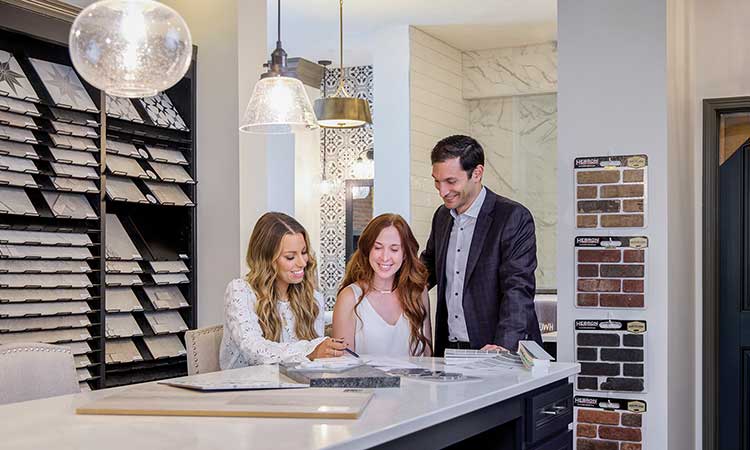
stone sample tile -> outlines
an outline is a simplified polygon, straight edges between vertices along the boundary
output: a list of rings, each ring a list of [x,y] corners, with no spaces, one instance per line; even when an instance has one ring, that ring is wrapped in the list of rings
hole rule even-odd
[[[576,224],[578,228],[638,228],[646,226],[647,208],[647,173],[648,160],[646,155],[628,155],[626,156],[605,156],[576,158],[574,165],[576,180],[576,193],[577,209]]]
[[[581,364],[581,373],[577,375],[576,390],[636,392],[646,392],[646,345],[644,337],[646,332],[646,321],[598,320],[575,320],[575,329],[576,361]]]
[[[37,59],[30,58],[30,60],[50,95],[56,106],[88,112],[99,112],[97,108],[72,67],[65,65]]]
[[[646,264],[646,255],[649,240],[645,237],[592,237],[575,237],[576,307],[628,308],[645,308]]]
[[[611,449],[616,450],[641,450],[645,448],[644,444],[647,403],[642,400],[613,398],[605,398],[582,396],[575,396],[574,401],[575,418],[574,428],[575,444],[577,449],[582,450],[588,449],[595,450]]]
[[[18,99],[39,102],[40,100],[30,83],[26,75],[13,54],[0,49],[0,96],[9,96]]]

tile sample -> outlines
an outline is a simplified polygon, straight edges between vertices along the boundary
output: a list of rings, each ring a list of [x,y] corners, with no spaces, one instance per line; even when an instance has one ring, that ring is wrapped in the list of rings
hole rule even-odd
[[[59,300],[69,301],[82,300],[87,300],[92,298],[88,290],[84,288],[79,288],[75,289],[0,289],[0,303],[5,302],[9,302],[13,303],[30,301],[39,302],[53,302]]]
[[[174,357],[181,356],[186,354],[186,350],[179,337],[175,335],[165,335],[163,336],[150,336],[144,337],[144,342],[155,359]]]
[[[576,269],[576,307],[645,308],[646,260],[648,241],[647,237],[575,237]]]
[[[53,316],[69,314],[82,314],[89,313],[91,310],[86,302],[81,301],[75,302],[56,302],[36,303],[0,303],[0,317],[14,317],[37,316]]]
[[[40,159],[36,151],[32,145],[19,143],[10,141],[0,141],[0,155],[6,155],[19,158]]]
[[[188,328],[179,312],[177,311],[160,311],[156,312],[145,312],[144,314],[148,322],[155,334],[166,334],[186,331]]]
[[[576,396],[574,400],[575,418],[575,442],[578,449],[609,449],[638,450],[646,448],[644,444],[647,403],[642,400]]]
[[[75,260],[14,260],[0,259],[0,273],[88,273],[93,272],[91,268],[85,261]]]
[[[108,116],[137,123],[143,123],[143,120],[132,103],[130,99],[127,98],[117,97],[106,95],[107,113]]]
[[[140,203],[150,203],[133,181],[128,178],[111,176],[107,178],[106,187],[106,192],[108,197],[113,200]]]
[[[106,259],[141,260],[142,258],[119,219],[115,214],[106,214]]]
[[[52,147],[49,150],[55,161],[59,163],[66,163],[70,164],[97,167],[100,165],[94,157],[92,153],[75,150],[71,150]]]
[[[189,279],[186,275],[182,273],[176,274],[152,274],[152,278],[157,285],[169,285],[174,284],[189,283]]]
[[[52,126],[56,134],[64,135],[87,138],[98,138],[99,134],[97,130],[92,127],[56,121],[51,121]]]
[[[36,130],[40,128],[36,123],[32,117],[25,115],[18,114],[4,111],[0,110],[0,124],[15,127]]]
[[[6,139],[12,141],[23,143],[35,144],[39,144],[38,140],[33,133],[32,130],[12,127],[4,125],[0,125],[0,139]]]
[[[144,181],[146,185],[160,203],[166,205],[189,206],[193,206],[195,205],[189,198],[179,185],[166,183],[160,183],[148,181]]]
[[[576,389],[581,390],[635,392],[646,392],[646,358],[645,351],[646,321],[600,320],[575,320],[576,346],[576,362],[581,363],[581,371],[577,376]]]
[[[93,364],[90,358],[86,355],[75,355],[74,358],[74,363],[77,369],[78,368],[85,368]],[[88,385],[84,386],[81,386],[81,390],[84,390]]]
[[[56,189],[62,191],[67,191],[85,193],[98,193],[99,189],[93,181],[89,180],[73,178],[57,177],[51,176],[50,179]]]
[[[106,363],[125,363],[129,362],[142,361],[143,358],[134,343],[132,339],[107,339],[105,347],[106,349]]]
[[[151,302],[155,310],[174,309],[178,309],[189,305],[178,286],[169,285],[167,286],[146,286],[143,288],[150,302]]]
[[[0,244],[0,257],[5,258],[18,259],[22,259],[26,258],[31,259],[60,259],[83,260],[89,259],[93,257],[88,247],[70,247],[48,246],[32,246],[16,245]]]
[[[71,342],[63,345],[64,346],[70,348],[73,355],[82,355],[93,351],[87,342]]]
[[[69,177],[81,179],[99,179],[98,171],[91,167],[85,166],[78,166],[69,164],[51,163],[51,167],[56,174],[63,177]]]
[[[132,314],[126,313],[120,314],[108,314],[106,318],[106,338],[113,338],[139,336],[143,334],[143,333]]]
[[[189,270],[183,261],[150,261],[149,263],[154,273],[185,273],[189,272]]]
[[[190,131],[177,110],[169,98],[165,93],[160,93],[155,96],[141,99],[140,100],[148,115],[152,122],[158,126],[184,131]]]
[[[91,372],[87,369],[76,369],[77,376],[79,382],[82,382],[93,379],[94,377]]]
[[[120,273],[127,274],[138,273],[142,273],[143,271],[140,265],[137,261],[118,261],[106,260],[105,263],[107,273]]]
[[[114,140],[107,139],[107,152],[123,156],[138,158],[143,158],[137,149],[133,144]]]
[[[170,182],[194,184],[195,182],[183,167],[179,165],[161,163],[153,162],[149,163],[160,179],[164,181]]]
[[[32,159],[20,158],[4,155],[0,155],[0,169],[16,172],[38,174],[40,172]]]
[[[142,279],[136,274],[106,274],[105,278],[106,282],[106,286],[136,286],[143,285]]]
[[[98,152],[99,150],[95,143],[92,139],[88,138],[55,134],[49,134],[50,137],[55,147],[83,151]]]
[[[646,155],[629,155],[625,156],[608,156],[576,158],[574,165],[576,176],[577,228],[623,228],[644,227],[646,223],[647,209],[647,173],[648,159]]]
[[[0,287],[13,288],[61,288],[65,287],[78,288],[87,288],[93,286],[88,276],[84,274],[66,274],[62,275],[58,274],[0,274]]]
[[[141,311],[143,308],[134,293],[130,287],[117,287],[113,288],[108,288],[106,292],[106,312],[122,312]]]
[[[91,112],[97,112],[98,110],[72,67],[33,58],[29,59],[53,100],[56,106]]]
[[[36,182],[31,174],[7,171],[5,170],[0,170],[0,185],[4,185],[20,187],[38,188],[39,186]]]
[[[90,238],[87,234],[81,233],[57,232],[33,231],[0,229],[0,243],[19,244],[61,245],[82,246],[87,246],[93,244]]]
[[[88,200],[83,194],[73,193],[63,193],[44,191],[42,193],[45,200],[56,217],[83,219],[96,219],[98,216],[91,206]]]
[[[38,216],[38,213],[32,204],[29,198],[23,189],[0,186],[0,214],[26,215],[31,216]]]
[[[179,150],[163,148],[159,147],[151,146],[146,145],[146,148],[151,157],[154,161],[168,163],[184,165],[188,165],[188,162],[184,156]]]
[[[18,99],[39,102],[40,100],[21,67],[15,57],[10,53],[0,49],[0,95],[13,97]]]
[[[8,332],[31,331],[60,329],[73,328],[83,328],[91,325],[90,321],[86,315],[67,315],[69,316],[41,317],[7,318],[5,319],[0,318],[0,332]],[[43,304],[43,306],[51,306],[48,304]]]
[[[85,126],[92,126],[94,127],[99,125],[98,119],[97,115],[71,110],[51,107],[50,109],[55,120],[62,122]]]
[[[142,166],[135,159],[131,158],[113,155],[110,155],[107,159],[107,168],[112,174],[133,177],[146,178],[150,178],[146,173]]]
[[[91,339],[92,337],[88,330],[83,327],[78,329],[56,330],[13,333],[4,333],[0,334],[0,345],[5,344],[27,342],[40,342],[54,344],[63,342],[78,341],[83,341]]]
[[[42,116],[34,104],[27,101],[24,101],[8,97],[0,97],[0,110],[12,112],[17,114],[21,114],[36,117]]]

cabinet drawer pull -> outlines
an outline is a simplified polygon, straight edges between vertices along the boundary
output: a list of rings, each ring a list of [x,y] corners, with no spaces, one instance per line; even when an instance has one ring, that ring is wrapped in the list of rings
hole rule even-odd
[[[564,412],[568,409],[567,406],[554,406],[543,409],[541,412],[546,415],[556,415],[560,414]]]

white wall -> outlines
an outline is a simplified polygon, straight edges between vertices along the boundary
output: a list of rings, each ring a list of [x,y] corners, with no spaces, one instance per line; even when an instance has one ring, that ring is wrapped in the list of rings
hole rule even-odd
[[[239,210],[238,130],[237,125],[238,107],[237,84],[238,70],[237,45],[238,29],[236,0],[217,0],[209,3],[184,0],[165,0],[164,3],[176,9],[187,22],[192,34],[194,44],[198,46],[197,61],[197,116],[196,133],[197,137],[198,223],[198,271],[197,275],[198,291],[198,326],[204,326],[223,322],[222,304],[224,289],[229,280],[239,275],[239,263],[240,245],[238,232]]]
[[[560,326],[558,338],[558,356],[561,361],[574,361],[574,319],[607,318],[606,312],[574,308],[573,238],[580,232],[575,227],[575,180],[572,168],[573,158],[583,156],[643,153],[649,155],[648,226],[644,229],[617,230],[617,235],[645,235],[649,237],[647,309],[643,311],[625,311],[611,314],[613,319],[644,319],[648,320],[647,361],[648,393],[644,395],[624,394],[629,398],[646,398],[649,410],[645,438],[647,448],[666,449],[693,448],[692,433],[683,429],[681,438],[668,425],[683,423],[693,417],[692,405],[674,400],[678,389],[692,383],[692,374],[670,366],[670,352],[677,352],[681,358],[692,359],[691,342],[675,343],[666,333],[671,330],[670,302],[683,302],[682,298],[670,296],[668,281],[672,263],[688,269],[689,261],[679,262],[668,257],[670,234],[681,224],[669,221],[668,147],[667,20],[666,1],[644,0],[559,0],[558,6],[559,83],[558,106],[558,221],[558,322]]]
[[[469,134],[469,106],[462,96],[462,55],[460,51],[416,28],[410,27],[410,94],[409,98],[410,112],[410,159],[411,225],[416,238],[422,247],[426,244],[435,210],[442,203],[431,177],[430,153],[435,144],[441,139],[454,134]]]

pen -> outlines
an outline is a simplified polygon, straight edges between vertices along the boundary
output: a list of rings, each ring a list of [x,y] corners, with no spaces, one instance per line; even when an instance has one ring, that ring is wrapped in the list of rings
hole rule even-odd
[[[360,358],[360,356],[355,352],[346,347],[343,350],[345,351],[356,358]],[[344,340],[340,338],[333,338],[333,340],[334,340],[343,344]]]

